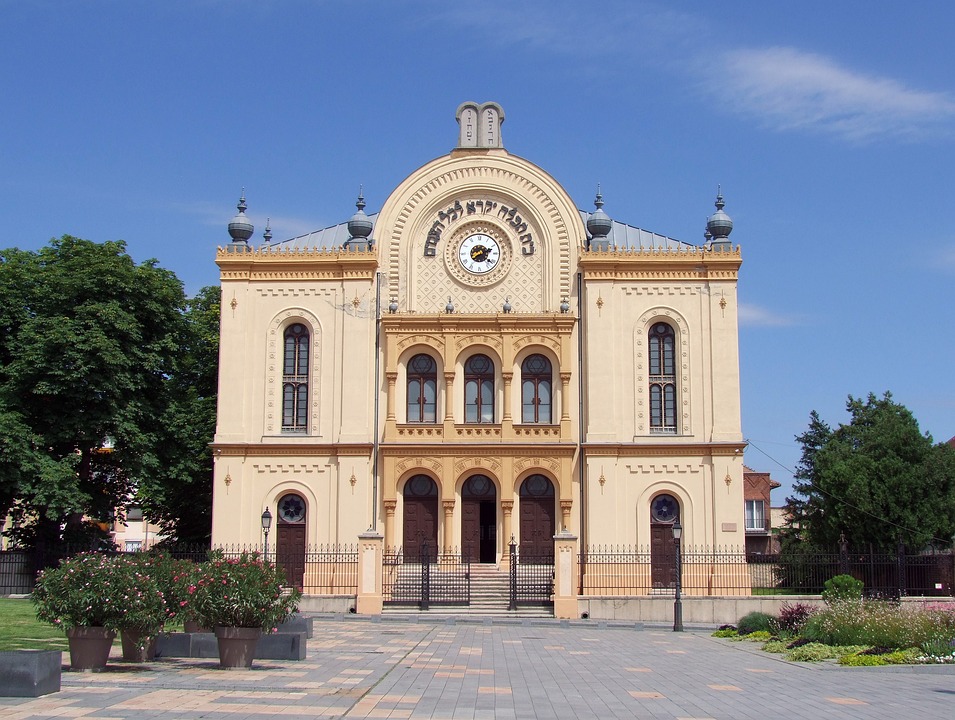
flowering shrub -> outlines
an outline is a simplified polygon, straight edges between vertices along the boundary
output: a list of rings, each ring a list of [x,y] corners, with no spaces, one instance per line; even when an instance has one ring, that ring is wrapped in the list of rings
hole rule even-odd
[[[89,553],[81,553],[63,561],[59,567],[42,571],[38,576],[32,597],[38,619],[66,629],[77,627],[104,627],[114,630],[125,628],[156,629],[161,626],[165,616],[162,595],[154,579],[123,557]]]
[[[814,606],[802,603],[791,604],[787,602],[782,605],[778,616],[776,622],[780,631],[791,634],[795,634],[799,632],[806,623],[819,609]]]
[[[226,559],[220,554],[213,556],[211,560],[198,566],[193,584],[187,587],[191,613],[200,624],[209,627],[219,626],[261,628],[268,632],[296,611],[300,594],[296,589],[283,588],[284,576],[277,567],[262,560],[258,553],[243,553],[240,558]]]
[[[901,607],[894,603],[882,601],[850,601],[834,602],[827,608],[812,616],[800,634],[808,639],[833,645],[861,645],[894,648],[916,647],[935,638],[955,638],[955,613],[944,611],[925,611]]]

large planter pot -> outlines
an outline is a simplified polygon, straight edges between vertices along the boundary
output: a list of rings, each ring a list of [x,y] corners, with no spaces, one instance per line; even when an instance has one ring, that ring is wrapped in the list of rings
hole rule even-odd
[[[66,631],[69,647],[71,669],[81,671],[98,671],[105,668],[116,632],[102,627],[75,627]]]
[[[200,625],[198,621],[194,620],[186,620],[183,624],[185,633],[207,633],[212,631],[208,628]]]
[[[225,627],[219,625],[215,630],[219,651],[220,667],[231,669],[250,669],[253,661],[258,641],[262,634],[262,628]]]
[[[136,662],[141,663],[151,661],[155,659],[157,638],[156,634],[148,635],[138,631],[123,629],[121,633],[123,660],[129,662]]]

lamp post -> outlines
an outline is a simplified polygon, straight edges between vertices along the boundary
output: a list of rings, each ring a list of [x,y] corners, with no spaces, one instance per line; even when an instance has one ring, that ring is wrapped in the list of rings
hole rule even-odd
[[[267,506],[261,517],[261,526],[264,533],[264,559],[267,564],[268,560],[268,537],[273,518]]]
[[[674,609],[674,615],[673,632],[684,632],[682,609],[681,588],[682,574],[681,541],[683,528],[678,518],[673,524],[672,529],[675,548],[676,572],[676,579]]]

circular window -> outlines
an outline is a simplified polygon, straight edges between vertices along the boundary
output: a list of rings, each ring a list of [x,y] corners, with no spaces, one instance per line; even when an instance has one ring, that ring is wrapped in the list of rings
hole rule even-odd
[[[305,502],[300,496],[293,494],[289,494],[282,497],[278,504],[278,510],[280,521],[287,523],[301,523],[305,521],[306,507]]]
[[[434,361],[430,356],[423,354],[419,354],[412,358],[410,365],[412,371],[418,374],[425,374],[434,373],[436,368]]]
[[[672,523],[679,519],[679,505],[675,498],[669,495],[659,495],[651,502],[651,517],[653,521],[663,523]]]
[[[476,475],[469,478],[466,482],[462,490],[462,495],[466,497],[470,497],[493,496],[494,492],[494,487],[492,481],[487,477],[483,475]]]
[[[520,489],[520,496],[543,497],[552,497],[554,494],[554,487],[550,480],[542,475],[532,475],[523,482]]]
[[[425,497],[437,495],[437,488],[434,482],[430,477],[423,475],[417,475],[412,478],[406,483],[404,491],[404,496]]]

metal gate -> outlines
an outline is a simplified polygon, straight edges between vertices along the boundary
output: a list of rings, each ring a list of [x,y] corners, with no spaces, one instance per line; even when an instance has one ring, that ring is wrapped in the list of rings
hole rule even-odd
[[[409,560],[400,548],[385,553],[383,561],[383,604],[416,606],[422,610],[428,610],[433,605],[469,605],[471,596],[470,579],[470,559],[459,553],[438,553],[436,548],[424,542],[420,548],[416,547]]]
[[[510,553],[510,596],[508,610],[515,610],[521,606],[553,606],[554,567],[554,554],[542,555],[521,551],[513,538],[509,545]]]

